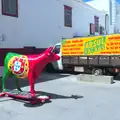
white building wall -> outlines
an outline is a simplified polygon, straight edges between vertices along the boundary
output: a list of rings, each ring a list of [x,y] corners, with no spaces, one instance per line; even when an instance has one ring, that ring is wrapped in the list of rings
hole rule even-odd
[[[61,41],[62,38],[70,38],[74,36],[78,31],[82,35],[89,35],[89,29],[90,31],[89,25],[90,23],[94,23],[94,15],[96,15],[101,18],[100,19],[100,23],[104,28],[105,26],[105,14],[99,11],[98,11],[87,5],[83,2],[74,2],[77,0],[69,0],[71,1],[63,0],[19,0],[19,7],[18,18],[6,16],[3,16],[0,12],[0,36],[3,36],[4,36],[4,40],[5,41],[1,42],[1,37],[0,38],[0,47],[3,48],[20,48],[24,46],[35,46],[39,48],[45,48],[49,46],[49,45],[53,45]],[[72,11],[73,19],[73,26],[72,28],[66,27],[64,25],[64,4],[73,7],[73,13]],[[0,0],[0,4],[1,2],[1,0]]]
[[[79,31],[80,31],[82,35],[89,35],[89,30],[90,30],[89,26],[90,28],[89,24],[92,23],[94,24],[94,16],[98,16],[100,19],[100,20],[99,24],[103,26],[105,29],[105,14],[102,12],[95,9],[90,6],[88,6],[88,5],[84,3],[80,4],[76,3],[74,6],[73,13],[73,18],[74,20],[73,25],[76,32]]]

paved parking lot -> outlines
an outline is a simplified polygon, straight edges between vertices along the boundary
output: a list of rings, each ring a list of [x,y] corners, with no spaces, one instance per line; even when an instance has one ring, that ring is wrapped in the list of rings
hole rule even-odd
[[[115,80],[115,84],[109,85],[100,84],[82,83],[79,82],[74,80],[74,75],[64,74],[54,73],[56,74],[51,74],[43,73],[39,79],[36,84],[36,90],[46,95],[50,95],[52,98],[50,103],[42,104],[44,105],[30,106],[22,101],[16,101],[9,98],[1,98],[0,101],[0,119],[3,120],[23,120],[27,119],[31,120],[36,119],[36,120],[40,119],[45,120],[93,120],[120,120],[120,90],[120,82]],[[28,82],[26,81],[21,81],[21,85],[23,90],[28,90]],[[7,84],[7,87],[16,89],[15,88],[14,86],[9,86],[8,84],[12,83],[14,81],[10,80]]]

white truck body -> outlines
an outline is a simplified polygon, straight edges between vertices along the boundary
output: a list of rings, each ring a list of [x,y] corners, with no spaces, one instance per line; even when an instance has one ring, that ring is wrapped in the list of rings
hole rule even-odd
[[[53,62],[52,64],[54,69],[58,71],[62,71],[63,69],[62,60],[61,55],[62,57],[61,48],[61,43],[58,43],[56,44],[54,49],[58,56],[59,55],[60,56],[60,60],[56,61],[58,62]]]

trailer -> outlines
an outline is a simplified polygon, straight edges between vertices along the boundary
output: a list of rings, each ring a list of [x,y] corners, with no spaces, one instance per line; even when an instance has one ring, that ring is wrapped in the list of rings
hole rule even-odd
[[[68,39],[65,39],[61,41],[61,56],[62,60],[63,70],[79,72],[88,73],[96,75],[117,75],[120,71],[120,34],[112,34],[110,35],[96,36],[84,37]]]

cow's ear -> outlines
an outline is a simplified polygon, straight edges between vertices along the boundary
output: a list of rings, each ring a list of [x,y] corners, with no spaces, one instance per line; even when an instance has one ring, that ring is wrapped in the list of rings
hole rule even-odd
[[[49,50],[51,52],[53,52],[54,47],[52,45]]]
[[[50,47],[46,49],[45,52],[49,52],[50,51]]]
[[[46,53],[50,52],[48,53],[52,53],[54,48],[55,47],[50,46],[52,47],[47,48],[45,51]]]

